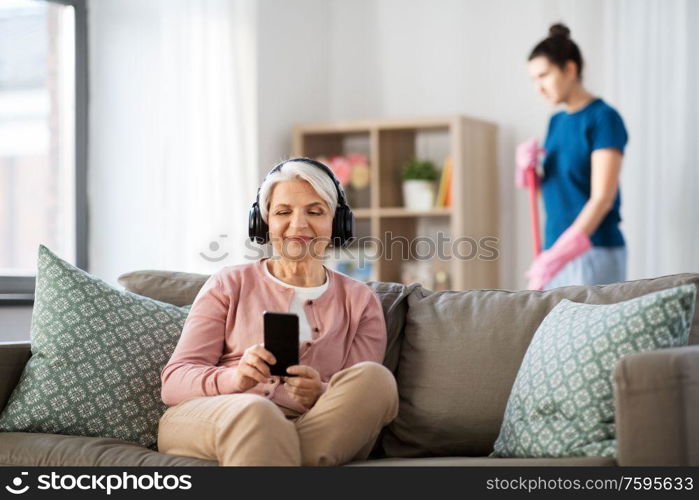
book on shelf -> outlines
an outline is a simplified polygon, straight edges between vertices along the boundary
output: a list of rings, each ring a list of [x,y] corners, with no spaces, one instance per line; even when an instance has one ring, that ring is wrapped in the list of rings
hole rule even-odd
[[[446,159],[441,173],[437,197],[435,205],[438,208],[451,206],[451,195],[452,173],[452,169],[453,169],[451,157],[449,155]]]

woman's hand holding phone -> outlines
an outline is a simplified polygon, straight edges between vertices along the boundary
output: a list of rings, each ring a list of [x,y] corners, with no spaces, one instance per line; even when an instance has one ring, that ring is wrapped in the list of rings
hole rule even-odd
[[[277,363],[273,354],[264,348],[262,344],[256,344],[246,349],[243,354],[239,362],[233,375],[234,385],[238,392],[244,392],[254,387],[259,383],[266,383],[271,377],[269,365]]]
[[[314,368],[306,365],[295,365],[287,368],[287,373],[294,376],[284,378],[284,387],[291,397],[309,410],[316,403],[322,392],[322,385],[320,375]]]

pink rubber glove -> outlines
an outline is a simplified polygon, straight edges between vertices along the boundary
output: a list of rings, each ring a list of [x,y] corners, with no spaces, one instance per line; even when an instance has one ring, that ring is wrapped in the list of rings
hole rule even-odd
[[[517,146],[515,158],[516,165],[515,176],[515,183],[518,188],[525,188],[529,187],[526,180],[526,171],[531,168],[536,169],[539,163],[539,156],[541,153],[545,153],[545,150],[539,147],[538,140],[535,138],[531,138]],[[537,176],[537,185],[539,180]]]
[[[529,279],[527,288],[531,290],[541,290],[567,263],[589,250],[592,246],[590,239],[585,233],[575,227],[571,226],[559,237],[551,248],[541,253],[534,261],[525,275]]]

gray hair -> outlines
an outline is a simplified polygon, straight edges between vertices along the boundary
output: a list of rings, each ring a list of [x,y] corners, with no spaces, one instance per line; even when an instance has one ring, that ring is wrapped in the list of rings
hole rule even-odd
[[[270,196],[275,185],[279,182],[294,180],[304,180],[308,182],[328,206],[331,214],[334,216],[338,203],[338,194],[335,184],[331,178],[317,166],[302,160],[290,160],[282,165],[280,169],[268,175],[263,182],[260,188],[259,195],[259,206],[261,216],[265,223],[268,223],[269,206],[271,201]]]

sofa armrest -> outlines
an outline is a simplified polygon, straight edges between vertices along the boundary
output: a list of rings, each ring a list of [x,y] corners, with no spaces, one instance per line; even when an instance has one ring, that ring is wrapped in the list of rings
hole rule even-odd
[[[25,342],[4,342],[0,343],[0,412],[4,408],[19,380],[25,366],[31,355],[31,343],[27,341]]]
[[[699,344],[686,347],[664,349],[625,356],[616,365],[613,375],[615,391],[616,428],[618,451],[617,463],[622,466],[699,466]]]

